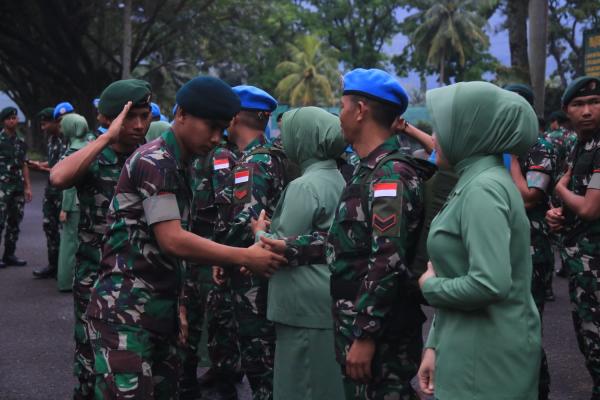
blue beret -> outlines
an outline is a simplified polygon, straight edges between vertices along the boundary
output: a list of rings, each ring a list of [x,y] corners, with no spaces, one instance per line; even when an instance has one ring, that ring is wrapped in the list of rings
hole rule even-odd
[[[56,119],[68,113],[70,113],[74,111],[74,107],[68,102],[62,102],[55,106],[53,114],[54,119]]]
[[[562,97],[561,101],[563,106],[567,106],[571,101],[577,97],[583,97],[593,95],[600,95],[600,78],[588,76],[584,76],[576,79],[571,82],[567,87]]]
[[[241,85],[233,87],[234,92],[239,96],[241,103],[241,109],[244,110],[273,112],[277,107],[278,103],[269,93],[257,87],[246,85]]]
[[[172,116],[176,116],[175,115],[177,111],[178,106],[179,105],[175,104],[172,109]]]
[[[393,76],[383,70],[377,69],[368,69],[358,68],[347,73],[344,77],[343,95],[350,95],[354,94],[366,97],[380,102],[389,104],[398,108],[398,114],[404,113],[408,106],[409,98],[405,90]]]
[[[189,81],[180,88],[176,95],[176,103],[186,112],[196,117],[217,120],[229,121],[240,111],[240,99],[228,84],[217,78],[206,76],[199,76]]]
[[[100,101],[100,98],[95,98],[92,102],[93,106],[97,109],[98,109],[98,105]]]
[[[161,113],[160,108],[157,103],[151,102],[151,110],[152,118],[155,118],[160,117]]]

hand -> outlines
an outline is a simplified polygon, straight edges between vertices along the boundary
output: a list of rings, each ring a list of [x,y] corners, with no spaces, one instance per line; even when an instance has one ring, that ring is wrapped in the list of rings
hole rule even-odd
[[[132,102],[130,101],[126,103],[121,112],[111,123],[107,131],[102,135],[109,139],[110,144],[117,142],[120,132],[122,128],[124,119],[132,106]]]
[[[217,266],[213,266],[212,269],[212,278],[215,283],[216,284],[220,286],[224,284],[226,280],[224,268]]]
[[[401,117],[397,117],[393,123],[392,126],[392,130],[395,132],[404,132],[408,126],[408,123],[405,119]]]
[[[435,349],[430,348],[426,348],[424,351],[421,364],[417,374],[418,378],[419,384],[421,391],[427,395],[433,395],[434,391],[435,360],[436,358]]]
[[[67,213],[65,211],[61,210],[59,214],[59,221],[63,223],[67,221]]]
[[[267,249],[261,241],[246,249],[245,262],[242,263],[245,267],[249,269],[254,273],[260,276],[269,277],[282,265],[287,264],[287,260],[281,255]]]
[[[420,289],[421,288],[422,288],[425,282],[426,281],[430,278],[436,277],[437,276],[435,270],[430,260],[427,265],[427,269],[421,276],[418,281]]]
[[[557,183],[557,187],[559,185],[564,187],[567,188],[570,181],[571,181],[572,175],[572,169],[570,166],[567,171],[565,173],[559,180]]]
[[[30,186],[26,186],[24,189],[24,193],[25,201],[28,203],[32,201],[32,191]]]
[[[251,228],[254,235],[255,235],[260,231],[266,232],[267,231],[269,226],[270,226],[270,222],[266,216],[266,212],[263,208],[260,213],[259,218],[257,219],[252,218],[251,221]]]
[[[247,277],[251,277],[253,275],[252,271],[247,268],[243,266],[239,269],[240,273]]]
[[[366,383],[370,381],[372,377],[371,366],[376,347],[375,342],[372,338],[364,338],[360,339],[355,339],[351,346],[346,358],[346,373],[352,380],[363,383]]]
[[[546,213],[545,219],[551,231],[554,232],[560,231],[564,225],[564,219],[562,207],[557,208],[553,208],[549,209]]]
[[[179,328],[180,326],[178,341],[179,339],[180,344],[186,344],[188,338],[189,326],[188,327],[187,312],[186,307],[183,305],[179,305]]]
[[[262,243],[266,246],[264,247],[279,254],[284,255],[287,247],[285,241],[281,239],[275,239],[269,238],[262,236],[264,237],[260,237],[261,243]]]

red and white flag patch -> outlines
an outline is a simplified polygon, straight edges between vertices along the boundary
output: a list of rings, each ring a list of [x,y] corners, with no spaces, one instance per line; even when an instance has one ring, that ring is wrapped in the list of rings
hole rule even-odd
[[[249,181],[249,170],[241,170],[236,172],[235,173],[235,184],[239,184],[244,183]]]
[[[383,197],[396,197],[397,195],[397,183],[379,183],[374,185],[374,198]]]
[[[214,170],[218,170],[231,168],[230,167],[229,160],[226,158],[222,158],[224,159],[215,159],[214,162]]]

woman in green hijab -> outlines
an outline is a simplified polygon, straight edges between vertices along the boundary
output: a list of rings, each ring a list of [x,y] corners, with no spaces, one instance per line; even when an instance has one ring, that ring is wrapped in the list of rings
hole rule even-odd
[[[336,400],[344,398],[341,370],[335,360],[333,326],[329,288],[330,272],[326,264],[283,267],[269,281],[267,318],[276,324],[276,342],[273,393],[274,399],[297,400],[323,399]],[[273,215],[269,237],[278,238],[310,234],[317,231],[329,231],[345,182],[337,167],[336,161],[346,146],[341,131],[339,118],[318,107],[305,107],[286,112],[283,117],[281,135],[284,150],[289,159],[300,167],[302,174],[288,185],[282,195]],[[256,240],[265,232],[257,231]]]
[[[72,289],[73,269],[78,242],[79,207],[78,205],[76,188],[74,187],[63,191],[63,196],[60,217],[63,227],[61,234],[57,278],[57,282],[59,291],[69,291]],[[62,117],[61,122],[61,130],[67,142],[67,152],[72,152],[84,147],[87,142],[85,138],[89,131],[88,124],[84,117],[78,114],[72,113]]]
[[[427,245],[431,261],[419,281],[424,298],[436,309],[419,373],[419,382],[422,390],[440,400],[470,399],[477,400],[512,399],[516,400],[537,399],[538,377],[541,354],[541,336],[540,319],[531,294],[532,266],[529,245],[530,240],[529,225],[522,198],[503,165],[502,153],[522,155],[535,143],[537,136],[537,118],[531,106],[520,96],[483,81],[457,84],[427,92],[427,106],[434,123],[439,166],[451,165],[460,177],[446,204],[432,222]]]

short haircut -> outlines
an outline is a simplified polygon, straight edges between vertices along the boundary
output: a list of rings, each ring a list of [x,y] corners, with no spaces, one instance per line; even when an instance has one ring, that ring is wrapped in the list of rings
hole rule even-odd
[[[279,114],[278,115],[276,118],[276,122],[280,122],[282,119],[284,113],[283,112]]]
[[[244,110],[241,110],[237,115],[239,122],[243,125],[254,130],[259,130],[263,131],[265,130],[269,120],[269,114],[265,112]]]
[[[377,101],[363,96],[353,94],[349,96],[356,105],[360,101],[364,102],[370,109],[373,120],[379,125],[387,129],[390,129],[395,120],[400,114],[398,107],[393,105]]]

